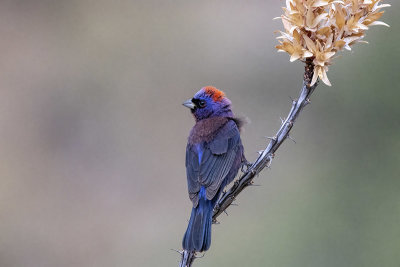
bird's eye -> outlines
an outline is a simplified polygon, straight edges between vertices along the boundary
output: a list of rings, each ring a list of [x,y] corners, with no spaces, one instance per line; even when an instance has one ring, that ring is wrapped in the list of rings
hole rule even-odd
[[[199,103],[198,102],[200,108],[202,108],[206,106],[206,102],[204,100],[200,100]]]

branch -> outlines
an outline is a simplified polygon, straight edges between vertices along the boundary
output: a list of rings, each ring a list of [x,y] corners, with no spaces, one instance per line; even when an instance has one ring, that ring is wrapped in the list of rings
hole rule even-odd
[[[291,110],[274,137],[271,137],[268,145],[265,149],[261,151],[259,156],[255,162],[244,172],[238,180],[236,180],[230,189],[222,194],[214,209],[213,222],[216,222],[217,217],[227,209],[241,192],[248,186],[252,185],[254,179],[265,167],[269,167],[276,151],[287,138],[290,138],[289,134],[297,118],[304,107],[310,103],[309,99],[318,84],[316,83],[312,86],[310,86],[314,70],[314,66],[311,58],[306,61],[305,71],[303,79],[303,85],[298,99],[292,101],[292,105]],[[190,267],[196,257],[196,253],[185,250],[181,252],[181,258],[180,267]]]
[[[190,252],[185,250],[181,251],[178,252],[181,254],[181,260],[179,266],[180,267],[188,267],[192,266],[192,264],[196,256],[194,252]]]

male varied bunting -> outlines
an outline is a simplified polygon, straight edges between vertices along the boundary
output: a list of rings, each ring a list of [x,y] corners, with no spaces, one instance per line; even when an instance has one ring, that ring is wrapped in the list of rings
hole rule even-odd
[[[186,168],[189,197],[193,204],[190,220],[185,234],[183,238],[182,245],[185,250],[199,252],[205,251],[209,249],[211,242],[211,230],[213,210],[225,186],[233,180],[245,159],[239,131],[242,123],[240,119],[234,117],[231,107],[231,101],[227,98],[223,92],[211,86],[203,87],[203,88],[195,94],[193,98],[183,103],[184,106],[190,108],[196,122],[190,133],[186,150]]]

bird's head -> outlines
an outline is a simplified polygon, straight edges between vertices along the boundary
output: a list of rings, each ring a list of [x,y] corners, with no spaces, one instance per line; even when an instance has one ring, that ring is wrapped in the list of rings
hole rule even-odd
[[[191,111],[197,122],[198,121],[208,118],[215,117],[234,117],[233,113],[231,109],[231,101],[227,98],[223,92],[214,87],[210,86],[204,87],[195,94],[193,98],[188,100],[183,103],[183,105],[191,109]]]

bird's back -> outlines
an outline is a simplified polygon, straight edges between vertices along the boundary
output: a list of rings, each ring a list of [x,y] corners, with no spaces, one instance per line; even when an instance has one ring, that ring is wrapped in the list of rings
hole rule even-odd
[[[186,155],[186,161],[188,188],[190,198],[196,207],[198,202],[198,197],[201,187],[205,187],[207,199],[210,200],[218,196],[220,191],[234,179],[240,167],[243,156],[243,148],[240,137],[239,127],[234,119],[223,117],[216,117],[203,120],[196,123],[192,130],[188,140]]]

